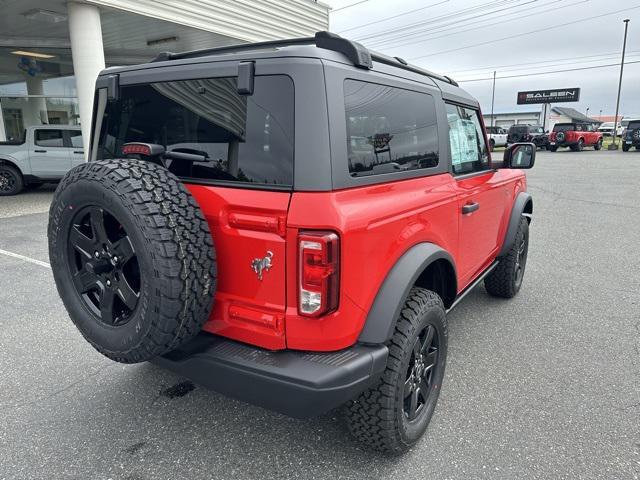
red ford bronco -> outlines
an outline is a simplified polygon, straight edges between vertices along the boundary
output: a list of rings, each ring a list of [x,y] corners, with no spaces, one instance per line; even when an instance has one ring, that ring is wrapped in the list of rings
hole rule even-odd
[[[108,358],[125,363],[151,361],[222,393],[297,417],[310,417],[342,405],[351,431],[358,439],[381,451],[402,452],[419,440],[433,413],[443,380],[448,340],[446,313],[482,280],[489,294],[510,299],[521,287],[526,264],[532,205],[522,170],[534,166],[535,145],[526,143],[511,145],[501,161],[492,162],[478,103],[450,79],[410,65],[402,59],[384,56],[330,33],[321,32],[312,37],[162,55],[149,64],[104,70],[97,79],[90,161],[70,171],[58,187],[49,213],[49,254],[57,287],[72,320],[89,343]]]
[[[597,125],[588,123],[558,123],[554,125],[553,130],[550,135],[550,145],[549,149],[554,152],[560,147],[568,147],[573,151],[582,151],[585,146],[593,146],[595,150],[601,150],[603,142],[603,134],[597,130]]]

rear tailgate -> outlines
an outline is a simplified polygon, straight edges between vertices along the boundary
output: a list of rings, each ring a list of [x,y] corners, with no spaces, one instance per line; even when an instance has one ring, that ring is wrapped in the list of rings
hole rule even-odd
[[[209,224],[216,249],[218,276],[214,308],[209,320],[204,327],[206,331],[274,350],[285,348],[284,318],[286,305],[286,271],[285,267],[286,251],[286,219],[291,193],[194,185],[187,185],[199,204]]]

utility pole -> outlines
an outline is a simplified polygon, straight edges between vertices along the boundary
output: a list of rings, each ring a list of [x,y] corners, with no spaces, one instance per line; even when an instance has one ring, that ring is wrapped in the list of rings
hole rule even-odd
[[[617,124],[619,111],[619,107],[623,75],[623,71],[625,58],[627,34],[628,30],[629,19],[622,20],[625,25],[622,55],[620,73],[618,91],[617,95],[616,110],[614,120],[613,139],[612,144],[607,148],[610,150],[618,150],[617,137]]]
[[[496,75],[496,71],[494,71],[493,74],[493,84],[492,93],[491,114],[491,127],[495,126],[494,125],[494,109],[495,93]]]

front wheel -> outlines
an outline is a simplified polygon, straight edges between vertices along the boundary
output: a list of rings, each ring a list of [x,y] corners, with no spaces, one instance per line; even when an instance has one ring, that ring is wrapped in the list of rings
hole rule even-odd
[[[377,384],[346,405],[345,410],[349,430],[360,441],[379,451],[393,453],[402,453],[415,444],[423,435],[433,414],[438,398],[444,374],[447,351],[448,335],[444,304],[440,297],[434,292],[421,288],[413,287],[400,313],[393,336],[388,343],[389,353],[386,369]]]
[[[628,152],[630,150],[630,146],[623,143],[622,146],[623,153],[624,152]]]
[[[522,217],[517,231],[515,241],[505,256],[501,258],[495,269],[484,280],[485,288],[490,295],[505,298],[512,298],[517,294],[521,287],[524,275],[528,253],[529,233],[529,223],[526,217]]]
[[[556,146],[550,146],[548,147],[551,152],[556,152],[558,149],[558,147]]]
[[[22,175],[17,169],[10,165],[4,164],[0,164],[0,196],[8,196],[15,195],[21,192],[24,185]]]
[[[490,151],[494,151],[495,147],[495,141],[494,139],[490,139]]]

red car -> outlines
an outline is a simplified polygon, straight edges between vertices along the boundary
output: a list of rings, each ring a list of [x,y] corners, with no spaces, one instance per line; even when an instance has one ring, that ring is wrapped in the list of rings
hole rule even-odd
[[[601,150],[603,142],[603,137],[602,133],[598,131],[596,124],[584,123],[556,123],[549,137],[550,145],[549,149],[554,152],[560,147],[568,147],[573,151],[582,151],[584,147],[593,146],[595,150]]]
[[[521,289],[526,262],[533,204],[522,169],[533,167],[536,146],[528,142],[509,146],[502,161],[492,161],[478,102],[450,79],[373,52],[333,34],[321,32],[314,37],[163,55],[150,64],[108,69],[97,80],[90,162],[71,170],[58,187],[49,213],[49,252],[57,287],[71,318],[85,338],[103,355],[122,363],[152,361],[222,393],[297,417],[308,417],[344,405],[349,428],[357,438],[379,450],[401,452],[419,440],[432,416],[443,380],[448,340],[446,314],[482,280],[489,294],[510,299]]]

